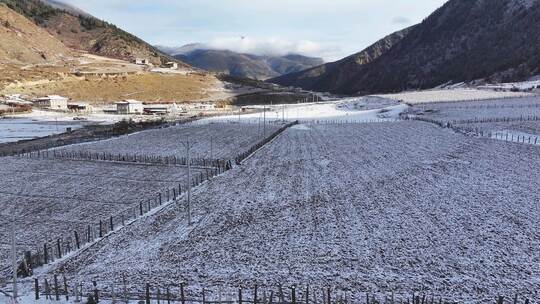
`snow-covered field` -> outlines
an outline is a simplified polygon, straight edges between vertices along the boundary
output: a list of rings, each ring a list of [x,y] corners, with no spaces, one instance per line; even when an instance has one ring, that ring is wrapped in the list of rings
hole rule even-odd
[[[265,129],[262,125],[228,123],[207,123],[203,124],[192,124],[176,126],[163,129],[153,129],[102,141],[73,145],[62,149],[73,152],[78,151],[97,153],[128,154],[187,157],[187,152],[185,146],[189,135],[191,157],[196,158],[219,159],[228,160],[247,150],[256,143],[277,130],[282,125],[274,124],[267,124]]]
[[[540,81],[537,76],[532,79],[528,81],[509,83],[492,84],[486,85],[479,87],[480,89],[503,90],[531,90],[535,89],[540,88]]]
[[[540,117],[540,97],[526,97],[524,98],[511,98],[469,102],[448,102],[425,105],[419,105],[409,108],[408,113],[416,114],[428,118],[443,122],[451,122],[458,123],[471,120],[508,119],[514,119],[532,117]]]
[[[524,121],[522,122],[504,122],[482,123],[458,124],[457,123],[456,127],[461,128],[467,128],[485,132],[498,132],[502,134],[511,133],[522,133],[519,135],[529,135],[536,136],[540,137],[540,121]]]
[[[389,94],[377,95],[378,97],[392,99],[409,104],[436,103],[437,102],[462,101],[466,101],[481,100],[499,98],[508,98],[526,96],[533,96],[529,93],[517,92],[502,92],[491,90],[468,89],[460,88],[459,89],[437,90],[431,90],[408,92],[393,94]]]
[[[308,124],[289,129],[240,166],[199,187],[193,194],[194,224],[186,227],[184,205],[171,205],[152,217],[144,218],[57,266],[56,271],[87,282],[95,278],[105,290],[112,282],[120,284],[124,273],[132,289],[142,291],[147,281],[164,286],[184,281],[192,287],[207,287],[209,294],[220,286],[233,288],[259,283],[260,292],[277,284],[304,286],[308,284],[317,291],[326,286],[349,290],[349,297],[363,302],[366,292],[410,296],[411,292],[424,292],[468,303],[492,303],[495,296],[520,294],[535,299],[540,289],[540,221],[540,192],[540,171],[531,169],[540,166],[540,155],[538,147],[463,136],[427,123],[407,121],[375,124]]]
[[[0,175],[0,238],[2,246],[0,257],[0,270],[8,264],[9,243],[12,219],[16,220],[17,243],[20,251],[27,250],[33,251],[47,241],[70,236],[75,230],[82,231],[89,225],[95,226],[101,220],[106,220],[111,216],[116,216],[130,208],[137,207],[138,203],[155,199],[159,192],[165,193],[169,189],[177,188],[181,182],[185,189],[187,170],[180,167],[158,166],[97,162],[18,158],[1,158]],[[135,214],[125,215],[126,219]],[[193,169],[194,173],[200,171]]]
[[[260,112],[251,114],[223,116],[206,119],[200,123],[216,121],[233,121],[256,124],[265,120],[273,122],[286,120],[291,121],[298,120],[302,122],[311,122],[320,120],[348,122],[365,122],[381,120],[394,120],[398,118],[400,113],[407,109],[408,105],[400,104],[393,100],[369,96],[364,97],[350,98],[336,101],[304,104],[291,104],[272,106],[259,106]],[[266,115],[263,114],[263,108],[266,109]]]

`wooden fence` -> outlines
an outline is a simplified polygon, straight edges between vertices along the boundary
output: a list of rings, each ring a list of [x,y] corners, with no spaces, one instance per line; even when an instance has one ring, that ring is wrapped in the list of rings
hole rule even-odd
[[[267,137],[250,148],[246,151],[240,154],[235,158],[236,164],[240,165],[247,158],[265,145],[270,142],[288,128],[294,125],[298,125],[298,121],[295,121],[284,125],[279,129],[271,134]]]
[[[540,121],[540,117],[534,116],[523,116],[519,118],[478,118],[467,120],[453,121],[449,122],[449,121],[440,120],[414,115],[405,115],[401,117],[406,120],[416,120],[435,124],[443,128],[449,128],[457,132],[469,135],[478,136],[518,143],[536,145],[540,145],[540,136],[530,135],[520,135],[509,132],[501,133],[502,132],[485,131],[476,127],[458,126],[458,124],[479,123],[490,123],[511,122],[534,121]],[[519,134],[519,131],[515,132]]]
[[[161,165],[168,165],[187,166],[189,160],[185,157],[169,156],[143,155],[141,154],[116,154],[104,152],[70,151],[60,150],[56,150],[39,150],[18,155],[20,157],[50,159],[78,160],[97,161],[115,162],[138,163]],[[202,167],[225,167],[228,165],[228,161],[217,159],[195,158],[190,158],[190,165]]]
[[[396,118],[379,118],[381,119],[357,120],[342,120],[344,119],[336,120],[305,120],[299,121],[299,123],[304,124],[310,124],[329,125],[333,125],[356,124],[367,124],[378,123],[397,122],[401,121],[404,119]]]
[[[98,303],[106,301],[110,303],[142,303],[149,304],[153,303],[210,304],[233,304],[237,303],[268,304],[341,304],[356,303],[379,304],[452,304],[461,302],[444,297],[431,295],[425,292],[412,292],[408,294],[384,293],[372,293],[352,290],[338,287],[299,285],[287,287],[282,285],[272,286],[263,286],[253,285],[248,287],[230,288],[232,287],[192,288],[185,283],[170,285],[161,285],[147,283],[137,288],[127,282],[125,274],[121,284],[98,284],[95,280],[90,283],[71,282],[64,276],[55,275],[34,280],[34,296],[36,300],[44,299],[54,301],[88,301],[94,303]],[[510,297],[500,296],[479,299],[473,296],[471,301],[480,302],[488,301],[498,304],[527,304],[532,303],[528,297],[514,295]]]

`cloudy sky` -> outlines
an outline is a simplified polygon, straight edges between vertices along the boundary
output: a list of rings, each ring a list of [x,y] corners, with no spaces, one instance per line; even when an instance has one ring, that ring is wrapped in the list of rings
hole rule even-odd
[[[77,6],[99,18],[113,23],[153,44],[176,46],[197,42],[209,44],[217,48],[231,49],[235,51],[274,54],[294,52],[306,55],[322,57],[327,61],[339,59],[359,51],[386,35],[419,22],[443,4],[447,0],[64,0],[64,2]]]

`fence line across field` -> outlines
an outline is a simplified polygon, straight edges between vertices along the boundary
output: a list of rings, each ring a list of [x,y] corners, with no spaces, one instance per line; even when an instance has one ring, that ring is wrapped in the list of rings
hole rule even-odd
[[[449,122],[430,118],[422,117],[415,115],[405,115],[402,117],[406,120],[416,120],[435,124],[443,128],[449,128],[457,132],[463,133],[475,136],[507,141],[516,143],[536,145],[540,144],[540,136],[515,134],[510,132],[502,132],[486,131],[471,127],[461,126],[456,126],[456,124],[479,123],[489,123],[512,122],[540,121],[540,117],[536,116],[523,116],[519,118],[477,118],[469,120],[455,121]],[[516,133],[520,133],[517,130]]]
[[[487,98],[481,99],[483,98],[477,98],[458,100],[437,101],[415,102],[405,102],[405,103],[413,106],[434,105],[440,105],[455,104],[471,102],[487,102],[499,100],[504,100],[513,99],[520,100],[518,99],[536,98],[540,98],[540,95],[536,94],[527,94],[529,95],[513,96],[507,96]]]
[[[378,118],[380,119],[356,120],[349,120],[341,119],[331,120],[327,119],[315,120],[298,120],[299,124],[307,124],[330,125],[337,125],[360,124],[384,123],[398,122],[403,121],[403,119],[399,118]]]
[[[122,275],[122,284],[113,283],[101,284],[94,280],[85,284],[78,281],[70,281],[63,276],[57,274],[49,277],[35,278],[33,282],[34,300],[44,299],[53,301],[70,300],[77,302],[90,300],[96,303],[103,301],[108,301],[112,303],[143,303],[147,304],[156,303],[172,303],[191,304],[195,303],[208,304],[242,303],[265,304],[342,304],[355,303],[378,304],[441,304],[460,303],[447,297],[432,295],[427,292],[413,292],[406,294],[391,292],[383,292],[375,293],[351,290],[346,288],[324,286],[296,285],[288,287],[281,285],[274,286],[257,284],[235,288],[231,287],[191,288],[185,283],[161,285],[151,283],[147,283],[133,291],[133,285],[127,283],[126,274]],[[529,304],[530,300],[526,297],[516,295],[510,297],[500,296],[489,298],[473,299],[482,301],[491,300],[497,304],[511,303],[516,304]]]
[[[162,156],[138,154],[127,154],[100,152],[76,151],[72,152],[63,150],[56,150],[39,150],[18,155],[20,157],[50,159],[81,160],[111,162],[134,163],[159,165],[188,166],[188,161],[187,157],[169,156]],[[196,158],[190,158],[190,165],[204,168],[211,167],[223,167],[227,165],[227,161],[220,159]]]

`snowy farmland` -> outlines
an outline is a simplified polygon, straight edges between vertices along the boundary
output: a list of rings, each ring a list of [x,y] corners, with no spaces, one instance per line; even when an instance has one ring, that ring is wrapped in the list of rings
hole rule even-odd
[[[501,98],[511,98],[527,96],[534,96],[533,94],[521,92],[504,92],[491,90],[465,89],[460,88],[458,89],[434,90],[415,91],[411,92],[405,92],[394,94],[375,95],[379,97],[391,99],[410,104],[415,104],[462,101],[474,101]]]
[[[196,158],[217,159],[228,160],[247,150],[267,136],[279,129],[280,124],[266,124],[266,127],[252,124],[222,123],[205,123],[203,124],[190,124],[159,129],[144,131],[107,140],[70,146],[62,149],[71,152],[79,152],[125,154],[187,157],[186,149],[184,145],[189,135],[191,150],[191,157]]]
[[[178,188],[179,184],[185,185],[187,169],[180,167],[156,166],[99,162],[20,158],[3,158],[0,170],[0,239],[4,240],[3,247],[9,244],[11,229],[11,221],[15,218],[18,249],[33,251],[45,242],[68,236],[75,230],[84,231],[89,224],[93,226],[101,220],[106,220],[111,216],[119,215],[143,201],[154,200],[160,191],[164,193],[169,189]],[[0,269],[4,269],[7,263],[6,252],[2,250]],[[126,219],[132,214],[125,214]],[[194,168],[193,173],[200,172]]]
[[[240,116],[236,115],[215,117],[203,120],[202,123],[215,122],[224,122],[222,121],[248,123],[256,125],[265,119],[272,122],[289,121],[314,122],[321,121],[361,122],[382,121],[396,120],[402,112],[408,108],[406,104],[401,104],[394,100],[384,98],[369,96],[356,97],[327,102],[300,104],[288,104],[272,106],[258,106],[259,112]],[[262,113],[266,110],[266,116]]]
[[[56,271],[81,280],[96,279],[104,289],[112,282],[119,283],[125,273],[133,289],[142,290],[146,281],[163,286],[187,282],[192,287],[206,287],[209,298],[217,286],[253,286],[256,282],[263,289],[277,284],[336,288],[350,291],[349,296],[358,301],[365,298],[365,292],[404,295],[409,296],[411,291],[426,292],[469,303],[492,302],[494,296],[500,294],[536,297],[540,286],[540,251],[539,200],[540,172],[529,168],[540,166],[540,155],[538,147],[464,136],[431,124],[415,121],[372,124],[309,124],[291,128],[240,166],[199,187],[193,194],[195,224],[186,226],[184,205],[169,206],[153,216],[144,218],[73,257],[56,265]]]

